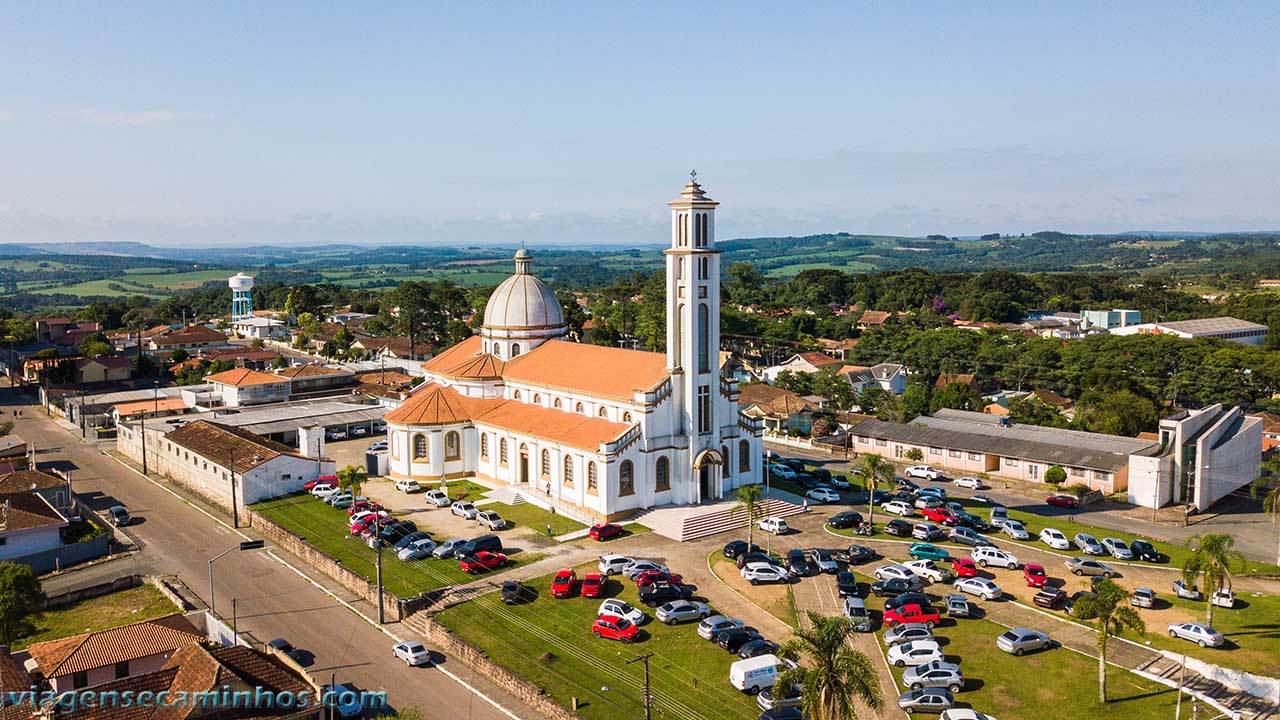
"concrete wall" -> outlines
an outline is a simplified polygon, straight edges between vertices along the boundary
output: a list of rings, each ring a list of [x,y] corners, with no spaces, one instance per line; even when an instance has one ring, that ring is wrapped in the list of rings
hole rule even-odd
[[[1172,501],[1173,484],[1171,480],[1173,471],[1173,464],[1171,455],[1157,456],[1146,456],[1130,455],[1127,500],[1131,504],[1147,507],[1162,507]]]
[[[1199,474],[1194,501],[1198,509],[1206,509],[1228,494],[1249,484],[1259,477],[1261,460],[1262,422],[1259,418],[1244,417],[1242,425],[1232,434],[1235,424],[1243,415],[1243,410],[1234,407],[1198,439]]]
[[[109,532],[90,540],[68,545],[61,545],[39,552],[32,553],[16,559],[20,562],[30,566],[39,574],[55,571],[100,558],[109,554],[111,536]]]

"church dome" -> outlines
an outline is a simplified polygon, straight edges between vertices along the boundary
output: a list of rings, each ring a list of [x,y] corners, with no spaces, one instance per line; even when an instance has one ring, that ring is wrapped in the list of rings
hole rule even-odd
[[[491,295],[485,308],[484,323],[485,328],[515,330],[524,329],[562,328],[566,324],[561,306],[553,291],[545,284],[530,272],[532,257],[526,249],[522,248],[515,253],[516,273],[499,285]]]

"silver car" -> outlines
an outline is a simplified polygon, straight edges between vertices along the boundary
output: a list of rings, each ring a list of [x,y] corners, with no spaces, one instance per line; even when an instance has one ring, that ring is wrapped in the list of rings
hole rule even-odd
[[[1132,552],[1126,543],[1122,540],[1115,538],[1103,538],[1102,543],[1103,547],[1110,553],[1113,558],[1120,560],[1132,560],[1133,556]]]
[[[468,541],[463,538],[452,538],[440,544],[432,553],[433,557],[443,559],[454,557],[456,549],[461,545]]]
[[[699,620],[709,617],[711,613],[710,609],[706,604],[693,601],[679,600],[664,604],[655,611],[655,617],[660,622],[671,625],[692,620]]]
[[[914,690],[901,695],[898,702],[898,707],[908,713],[919,712],[930,712],[939,713],[954,706],[954,699],[950,691],[939,687],[929,687],[918,690]]]
[[[1078,557],[1068,558],[1064,563],[1065,567],[1072,573],[1078,576],[1100,576],[1109,578],[1117,574],[1115,570],[1109,566],[1099,561],[1088,558]]]
[[[1086,533],[1077,533],[1073,539],[1073,544],[1083,552],[1088,555],[1102,555],[1106,552],[1101,543],[1091,535]]]
[[[451,514],[462,517],[468,520],[475,519],[478,512],[477,508],[470,502],[462,501],[454,501],[450,507]]]
[[[903,686],[915,691],[927,687],[938,687],[945,688],[953,693],[959,692],[963,687],[965,681],[959,665],[943,661],[936,661],[907,669],[902,676]]]
[[[1006,520],[1001,529],[1001,532],[1013,539],[1018,540],[1028,540],[1030,536],[1023,524],[1015,520]]]
[[[1026,628],[1013,628],[1000,635],[997,639],[996,644],[999,649],[1017,656],[1022,656],[1025,652],[1053,647],[1053,642],[1047,634],[1037,630]]]
[[[884,634],[884,640],[886,644],[893,645],[916,640],[930,640],[934,639],[931,628],[923,623],[907,623],[888,628]]]
[[[486,511],[477,512],[476,518],[481,524],[486,526],[492,530],[501,530],[507,527],[506,521],[495,511]]]
[[[705,640],[714,640],[716,635],[720,632],[727,629],[737,627],[741,627],[745,624],[740,620],[733,618],[729,618],[719,615],[704,618],[699,624],[697,630],[699,636]]]
[[[1226,641],[1222,634],[1206,624],[1197,622],[1170,624],[1168,628],[1169,635],[1174,638],[1178,638],[1197,643],[1201,647],[1220,647]]]
[[[957,543],[972,546],[990,545],[989,541],[970,528],[958,526],[950,529],[950,540]]]

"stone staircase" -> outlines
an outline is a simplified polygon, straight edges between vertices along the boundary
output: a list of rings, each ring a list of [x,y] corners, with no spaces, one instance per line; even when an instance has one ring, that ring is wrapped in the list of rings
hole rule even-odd
[[[645,526],[658,534],[681,542],[693,540],[724,532],[743,528],[746,519],[741,510],[735,511],[736,502],[723,502],[710,505],[665,507],[651,509],[630,520]],[[760,503],[764,510],[761,516],[787,517],[805,512],[805,508],[801,505],[779,499],[770,499]]]
[[[1248,694],[1231,689],[1190,669],[1183,672],[1182,664],[1175,659],[1158,654],[1155,658],[1136,669],[1159,677],[1175,685],[1181,680],[1183,687],[1202,696],[1213,700],[1235,713],[1237,717],[1245,719],[1269,719],[1280,718],[1280,707]]]

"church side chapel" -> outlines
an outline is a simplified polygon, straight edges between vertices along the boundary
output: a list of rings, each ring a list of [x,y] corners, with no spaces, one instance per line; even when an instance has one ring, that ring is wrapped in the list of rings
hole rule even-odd
[[[728,498],[737,487],[762,481],[762,423],[739,412],[737,382],[719,373],[720,251],[715,249],[715,202],[693,178],[671,203],[671,243],[666,252],[666,354],[571,342],[562,310],[552,290],[533,274],[533,256],[523,248],[514,255],[515,273],[495,289],[486,306],[481,333],[443,351],[424,366],[426,379],[403,404],[386,415],[391,477],[431,481],[468,477],[511,486],[552,505],[600,519],[620,519],[638,510],[665,505],[691,505]]]

